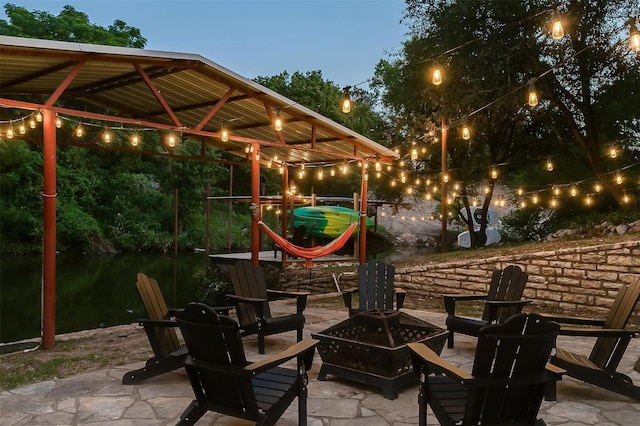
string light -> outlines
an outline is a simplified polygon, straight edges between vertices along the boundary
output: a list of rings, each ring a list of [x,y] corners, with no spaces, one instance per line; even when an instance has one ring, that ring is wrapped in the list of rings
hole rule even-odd
[[[168,146],[172,148],[175,147],[177,142],[176,137],[173,131],[174,130],[170,130],[167,140],[168,142],[167,141]]]
[[[228,131],[226,127],[226,122],[223,121],[222,124],[221,132],[221,136],[220,137],[222,142],[227,142],[229,139],[229,135]]]
[[[103,139],[105,143],[110,143],[111,141],[111,135],[107,127],[106,129],[105,127],[103,135]]]
[[[549,172],[553,171],[554,170],[554,166],[552,162],[551,163],[551,159],[547,159],[546,167]]]
[[[42,122],[43,118],[42,114],[39,109],[38,109],[35,114],[35,118],[37,122]]]
[[[443,80],[442,76],[442,72],[437,62],[437,60],[434,65],[434,67],[432,75],[432,84],[436,86],[442,84]]]
[[[599,181],[595,183],[594,188],[595,192],[599,193],[600,191],[601,193],[602,188],[601,184]]]
[[[22,136],[23,135],[26,133],[26,127],[24,123],[24,119],[22,119],[21,124],[19,126],[19,132]]]
[[[498,176],[498,171],[496,167],[492,167],[491,172],[491,178],[495,180]]]
[[[558,40],[564,37],[564,31],[562,23],[559,17],[556,17],[553,22],[552,25],[552,37],[554,40]]]
[[[465,140],[469,140],[471,136],[470,131],[470,130],[467,124],[465,123],[462,127],[461,133],[462,135],[462,139]]]
[[[62,126],[62,120],[56,113],[56,118],[55,122],[56,128],[60,129]]]
[[[36,125],[36,121],[34,117],[32,116],[29,121],[29,126],[31,129],[35,129]]]
[[[576,186],[572,186],[570,190],[570,194],[572,197],[576,197],[578,193],[577,188]]]
[[[630,24],[630,40],[629,38],[630,47],[633,51],[640,52],[640,33],[637,28],[635,19],[633,19],[633,20]]]
[[[7,139],[13,139],[14,137],[14,131],[12,126],[10,122],[10,125],[8,129],[7,130],[6,135]]]
[[[133,134],[131,138],[131,145],[135,147],[139,145],[140,141],[140,136],[139,138],[138,130],[136,129]]]
[[[274,123],[274,129],[279,132],[282,131],[283,127],[283,124],[282,119],[280,116],[280,109],[277,109],[276,111],[276,115]]]
[[[529,84],[528,98],[528,102],[529,106],[534,107],[538,105],[538,96],[535,87],[533,78]]]
[[[615,178],[616,184],[621,185],[623,182],[623,178],[619,171],[617,173]]]
[[[76,128],[76,129],[75,133],[78,138],[83,137],[84,132],[83,127],[81,123],[78,123],[78,125]]]
[[[350,113],[351,109],[350,86],[346,86],[343,90],[344,92],[341,109],[343,113]]]
[[[615,146],[615,145],[612,144],[610,147],[609,151],[609,155],[611,159],[613,159],[617,157],[617,150]]]

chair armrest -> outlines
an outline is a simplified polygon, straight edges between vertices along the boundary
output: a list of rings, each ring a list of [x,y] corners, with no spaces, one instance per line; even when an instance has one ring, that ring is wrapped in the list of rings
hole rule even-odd
[[[226,297],[232,300],[236,303],[247,303],[251,304],[256,305],[262,304],[267,302],[267,299],[259,298],[252,298],[239,296],[235,295],[227,294]]]
[[[586,325],[593,326],[597,326],[602,327],[604,324],[604,319],[597,319],[582,317],[577,317],[559,316],[550,314],[546,314],[542,313],[544,314],[539,314],[546,320],[553,321],[562,324]]]
[[[292,291],[288,291],[272,290],[268,289],[267,292],[268,295],[273,295],[279,298],[293,298],[305,296],[308,296],[312,293],[308,292]]]
[[[307,369],[309,369],[315,348],[319,341],[311,339],[306,339],[299,342],[285,350],[279,353],[262,360],[249,364],[243,369],[250,372],[254,375],[270,369],[296,357],[304,356]]]
[[[137,319],[138,325],[145,327],[179,327],[176,321],[172,319],[161,319],[157,320],[149,319]]]
[[[422,364],[426,363],[432,372],[444,374],[457,380],[461,380],[465,381],[472,380],[473,376],[461,369],[447,362],[441,358],[434,352],[425,345],[421,343],[408,343],[407,346],[415,355],[418,361]]]
[[[296,298],[296,310],[298,314],[302,314],[306,307],[307,297],[311,294],[308,292],[299,292],[285,291],[271,290],[267,290],[267,294],[276,296],[278,298]]]
[[[443,294],[442,296],[447,314],[452,316],[455,315],[455,306],[457,301],[487,300],[487,295],[471,294]]]
[[[611,329],[582,328],[561,328],[559,334],[559,335],[572,336],[597,337],[613,337],[626,338],[630,339],[639,336],[640,330]]]

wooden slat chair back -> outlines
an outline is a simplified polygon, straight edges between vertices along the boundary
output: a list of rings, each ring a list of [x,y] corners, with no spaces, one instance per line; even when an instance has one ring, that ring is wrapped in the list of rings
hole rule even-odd
[[[487,301],[516,301],[521,299],[528,279],[528,274],[516,265],[510,265],[502,270],[494,271],[487,295]],[[485,304],[482,317],[483,320],[488,321],[494,320],[498,322],[503,322],[508,318],[513,315],[520,312],[522,306],[508,306],[498,309],[496,318],[491,318],[490,305]]]
[[[494,322],[501,323],[511,316],[521,312],[523,307],[530,302],[521,299],[528,279],[528,274],[516,265],[509,265],[503,269],[494,271],[486,295],[476,294],[443,294],[445,309],[447,313],[446,324],[449,332],[448,343],[449,348],[454,347],[454,333],[460,333],[476,337],[480,329],[486,325]],[[481,319],[463,317],[456,314],[456,303],[466,301],[484,301],[483,313]]]
[[[580,353],[573,352],[571,349],[559,347],[551,361],[555,365],[566,370],[567,375],[594,385],[640,401],[640,386],[634,384],[632,378],[617,370],[620,363],[632,338],[636,337],[640,334],[640,330],[630,330],[626,328],[628,322],[635,308],[640,300],[640,278],[633,283],[624,285],[620,288],[605,320],[582,317],[568,317],[545,315],[548,319],[567,325],[561,328],[560,335],[565,335],[596,338],[594,345],[588,357]]]
[[[148,277],[143,273],[138,273],[136,287],[139,295],[143,303],[148,319],[155,320],[167,319],[169,311],[164,298],[158,284],[157,280]],[[180,347],[180,343],[174,327],[158,327],[152,329],[153,337],[150,337],[150,343],[154,352],[157,357],[162,357],[167,355]]]
[[[297,334],[297,342],[302,340],[305,319],[303,314],[309,292],[278,291],[267,289],[262,268],[244,260],[236,263],[230,270],[230,274],[235,294],[228,296],[234,303],[241,331],[241,336],[258,334],[258,350],[260,354],[265,354],[265,336],[295,330]],[[269,305],[270,297],[285,298],[296,298],[296,313],[273,316]]]
[[[414,371],[419,372],[421,379],[419,396],[420,408],[419,424],[426,425],[426,405],[430,405],[440,425],[504,425],[508,424],[529,425],[538,424],[538,411],[549,386],[553,386],[560,377],[557,371],[546,370],[560,328],[558,324],[544,319],[540,315],[519,313],[509,318],[503,323],[487,325],[480,330],[471,374],[444,361],[423,345],[414,343],[408,345],[414,353]]]
[[[249,262],[242,261],[230,268],[230,274],[235,294],[246,298],[263,299],[262,307],[265,317],[271,317],[271,312],[269,307],[267,290],[264,275],[262,268]],[[256,310],[253,304],[240,304],[236,306],[236,311],[240,324],[249,324],[257,322]]]
[[[183,367],[187,354],[187,348],[180,341],[176,332],[177,323],[173,317],[177,310],[168,308],[158,284],[156,280],[148,277],[143,273],[138,273],[136,287],[145,309],[147,317],[143,319],[138,319],[139,325],[143,327],[150,343],[154,356],[147,360],[144,367],[124,373],[122,380],[122,384],[132,384]]]
[[[233,319],[227,316],[217,314],[212,308],[200,303],[191,303],[176,317],[189,351],[185,366],[195,397],[181,416],[178,425],[193,425],[208,411],[213,411],[227,415],[254,421],[261,425],[274,425],[295,399],[298,398],[298,412],[299,424],[304,425],[307,419],[307,370],[311,368],[316,342],[309,340],[298,343],[285,351],[256,363],[247,362],[240,334],[239,324]],[[290,359],[297,359],[297,368],[287,368],[279,366]]]
[[[387,310],[401,309],[403,305],[406,294],[404,290],[395,288],[394,280],[395,276],[395,266],[384,262],[380,260],[373,260],[358,266],[358,307],[354,309],[352,306],[352,294],[356,291],[345,289],[342,293],[345,305],[349,310],[349,315],[351,316],[357,313],[374,309]]]
[[[620,288],[604,322],[602,327],[605,329],[615,329],[624,330],[640,298],[640,279],[633,283]],[[589,357],[592,362],[602,369],[610,369],[612,364],[615,371],[621,359],[621,353],[619,357],[614,356],[616,347],[619,339],[614,337],[599,337],[596,341]]]

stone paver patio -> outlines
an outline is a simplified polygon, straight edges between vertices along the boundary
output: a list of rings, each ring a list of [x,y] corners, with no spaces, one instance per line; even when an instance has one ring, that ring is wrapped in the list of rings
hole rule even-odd
[[[43,382],[3,392],[0,396],[0,425],[112,425],[116,426],[151,425],[174,425],[194,396],[183,369],[150,379],[136,385],[122,385],[120,381],[124,372],[140,367],[140,363],[87,373],[63,379]],[[417,385],[411,385],[403,389],[396,400],[385,400],[380,389],[329,377],[328,381],[318,381],[317,376],[321,361],[317,352],[313,368],[309,374],[308,424],[314,426],[337,426],[416,425],[418,420]],[[566,377],[558,385],[557,402],[543,402],[539,416],[549,425],[577,426],[584,425],[612,425],[634,426],[640,424],[640,402]],[[305,336],[310,338],[310,332],[318,332],[346,318],[346,311],[315,308],[306,308]],[[476,339],[460,335],[456,337],[456,348],[443,350],[442,357],[470,372]],[[640,383],[640,374],[633,370],[634,363],[640,356],[640,339],[633,339],[619,370],[629,373],[636,384]],[[267,357],[295,342],[295,332],[267,337]],[[209,412],[201,419],[198,425],[247,425],[252,423]],[[558,340],[558,347],[570,347],[573,351],[588,353],[593,342],[560,336]],[[409,314],[444,328],[444,314],[403,308]],[[256,338],[245,338],[245,350],[250,361],[259,360]],[[293,403],[278,424],[297,425],[297,402]],[[429,412],[428,424],[438,424]]]

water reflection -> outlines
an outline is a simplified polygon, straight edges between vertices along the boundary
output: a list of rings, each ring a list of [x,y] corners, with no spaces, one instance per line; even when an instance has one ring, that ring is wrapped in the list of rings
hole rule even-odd
[[[99,256],[60,254],[56,262],[56,334],[128,323],[144,316],[144,310],[135,289],[136,275],[140,271],[157,279],[169,306],[183,306],[193,299],[197,286],[192,274],[205,266],[206,258],[204,254],[182,254],[178,256],[154,254],[135,254]],[[40,336],[42,279],[42,259],[40,255],[11,257],[5,256],[0,257],[0,342],[4,343]]]

